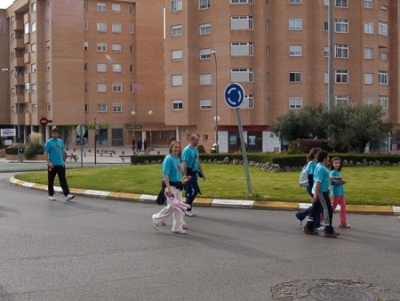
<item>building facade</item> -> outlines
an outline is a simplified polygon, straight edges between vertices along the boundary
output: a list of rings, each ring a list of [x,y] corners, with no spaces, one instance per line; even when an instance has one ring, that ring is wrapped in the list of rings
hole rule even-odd
[[[220,152],[237,151],[240,143],[238,116],[243,124],[243,134],[250,151],[281,151],[282,144],[269,129],[276,117],[290,110],[300,110],[307,104],[317,105],[331,101],[338,103],[379,103],[396,126],[390,135],[387,148],[394,151],[398,149],[399,110],[399,31],[397,26],[400,8],[397,0],[197,0],[158,0],[92,1],[18,0],[9,8],[0,14],[0,23],[8,26],[6,38],[2,30],[0,39],[8,41],[8,51],[1,43],[0,52],[7,54],[7,61],[0,57],[0,62],[23,76],[20,88],[21,121],[25,134],[36,129],[40,131],[40,118],[45,117],[53,122],[46,128],[56,125],[64,129],[64,138],[73,146],[81,141],[74,131],[77,124],[86,125],[89,131],[82,141],[92,146],[96,121],[100,121],[98,138],[100,143],[107,146],[131,144],[131,137],[146,139],[154,145],[168,145],[174,138],[186,142],[189,134],[196,133],[208,151],[213,143],[218,143]],[[328,59],[329,55],[328,34],[328,1],[332,1],[334,43],[334,99],[328,101]],[[16,126],[15,93],[16,78],[10,78],[8,93],[0,85],[1,104],[10,107],[9,114],[0,115],[0,124]],[[225,88],[232,82],[238,83],[246,90],[243,104],[239,110],[228,107],[225,100]]]

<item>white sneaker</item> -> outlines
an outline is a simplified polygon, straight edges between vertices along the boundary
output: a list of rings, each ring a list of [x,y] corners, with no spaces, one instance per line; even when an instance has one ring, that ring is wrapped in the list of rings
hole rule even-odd
[[[321,226],[316,229],[316,230],[320,231],[324,231],[325,229],[325,227],[323,226]]]
[[[68,194],[66,197],[66,201],[68,201],[72,200],[75,196],[76,195]]]
[[[53,196],[48,196],[48,200],[52,201],[56,201],[56,198]]]
[[[190,211],[186,211],[186,215],[190,217],[196,216],[196,215],[192,210]]]
[[[186,231],[184,230],[179,230],[177,231],[172,231],[173,233],[178,234],[186,234]]]

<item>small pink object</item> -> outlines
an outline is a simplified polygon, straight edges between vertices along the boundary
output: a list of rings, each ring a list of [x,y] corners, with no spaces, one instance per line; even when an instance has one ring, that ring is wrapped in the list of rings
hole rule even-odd
[[[182,229],[188,229],[188,227],[186,223],[183,223],[182,225]]]
[[[174,208],[176,210],[184,214],[185,214],[186,210],[191,207],[190,205],[183,203],[176,199],[171,197],[167,197],[167,202],[171,204]]]
[[[166,226],[166,224],[163,220],[163,222],[161,222],[161,226]]]

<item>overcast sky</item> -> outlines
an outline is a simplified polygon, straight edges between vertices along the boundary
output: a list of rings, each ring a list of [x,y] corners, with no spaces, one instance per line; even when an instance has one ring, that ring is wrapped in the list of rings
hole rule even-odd
[[[14,0],[0,0],[0,9],[7,8],[12,4]]]

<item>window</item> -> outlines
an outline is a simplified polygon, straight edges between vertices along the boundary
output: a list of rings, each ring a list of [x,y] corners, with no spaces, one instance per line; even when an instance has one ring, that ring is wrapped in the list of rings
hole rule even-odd
[[[84,112],[87,113],[89,112],[89,104],[85,103],[84,106]]]
[[[240,108],[243,109],[254,109],[254,99],[253,95],[245,95],[245,97],[242,104]]]
[[[50,27],[50,21],[49,20],[45,20],[45,29],[49,29]]]
[[[200,85],[211,85],[211,74],[200,74]]]
[[[266,47],[266,56],[269,57],[270,55],[270,47],[268,44]]]
[[[200,11],[202,9],[207,9],[211,7],[211,0],[199,0],[199,7]]]
[[[378,33],[381,35],[387,36],[388,34],[388,24],[385,22],[379,22],[378,27]]]
[[[183,82],[183,76],[181,75],[172,75],[171,78],[172,86],[182,86]]]
[[[122,84],[120,83],[113,83],[112,86],[112,92],[117,93],[121,93],[122,91]]]
[[[112,32],[119,33],[121,33],[121,24],[117,23],[113,23],[112,26]]]
[[[88,2],[86,1],[83,2],[84,10],[88,10]]]
[[[335,96],[336,100],[336,105],[340,105],[339,104],[343,105],[347,105],[348,103],[348,96],[346,95],[337,95]]]
[[[289,75],[289,81],[292,83],[297,83],[302,82],[302,72],[290,72]]]
[[[89,83],[85,83],[84,86],[84,90],[85,92],[89,92]]]
[[[122,104],[118,103],[116,103],[112,105],[112,112],[122,112]]]
[[[348,33],[348,20],[340,19],[336,19],[335,22],[335,32],[340,33]]]
[[[130,45],[130,52],[133,53],[134,53],[134,45]]]
[[[98,83],[97,86],[97,91],[101,93],[103,93],[107,92],[107,84],[105,83]]]
[[[30,30],[30,23],[25,23],[24,26],[24,34],[29,34]]]
[[[301,0],[289,0],[289,3],[294,4],[300,4],[301,2]]]
[[[120,64],[113,64],[112,67],[112,71],[115,72],[122,72],[122,65]]]
[[[120,13],[121,11],[121,5],[119,4],[112,4],[112,12],[116,13]]]
[[[252,69],[231,69],[231,82],[253,82],[254,80],[254,70]]]
[[[373,23],[369,23],[367,22],[365,23],[364,24],[364,33],[369,34],[373,34],[374,32],[374,28]]]
[[[46,63],[46,71],[50,71],[50,63],[48,60]]]
[[[382,52],[381,55],[381,59],[384,60],[388,60],[388,53],[386,52]]]
[[[345,44],[339,44],[335,45],[335,57],[338,58],[348,58],[349,56],[349,46]]]
[[[35,32],[36,30],[36,22],[33,22],[31,26],[31,32]]]
[[[247,42],[241,42],[237,43],[231,43],[231,56],[253,56],[253,43]]]
[[[132,23],[129,27],[129,31],[131,35],[132,34],[134,33],[134,26]]]
[[[107,112],[107,104],[99,104],[97,105],[98,111],[99,112]]]
[[[348,83],[349,81],[349,75],[348,70],[337,70],[335,71],[336,83]]]
[[[130,92],[133,93],[135,92],[135,84],[130,84]]]
[[[266,21],[266,30],[269,31],[270,27],[270,21],[268,18]]]
[[[97,51],[100,52],[107,52],[107,43],[101,42],[99,43],[97,43]]]
[[[373,73],[365,73],[364,76],[365,79],[364,80],[365,84],[373,84]]]
[[[31,73],[35,73],[36,71],[36,64],[31,64]]]
[[[32,2],[34,3],[31,3],[31,13],[36,11],[36,2]]]
[[[112,44],[112,52],[115,53],[120,53],[122,48],[121,44]]]
[[[30,84],[31,83],[27,82],[25,84],[25,91],[24,89],[25,93],[30,93]]]
[[[31,52],[34,53],[36,52],[36,43],[32,43],[31,46]]]
[[[130,65],[130,72],[133,73],[134,73],[135,67],[134,69],[134,65]]]
[[[104,32],[108,31],[107,30],[107,24],[104,22],[97,22],[97,31]]]
[[[292,109],[298,109],[302,108],[302,98],[300,97],[290,97],[289,100],[289,108]]]
[[[382,107],[384,109],[388,109],[388,96],[384,95],[379,95],[379,103]]]
[[[11,52],[10,57],[11,60],[14,60],[15,56],[15,53],[13,52]]]
[[[290,45],[289,48],[289,56],[302,56],[302,46],[300,45]]]
[[[203,134],[203,141],[208,141],[208,135],[207,134]]]
[[[200,110],[211,110],[212,106],[211,105],[212,102],[211,99],[201,99],[200,102]]]
[[[178,36],[182,35],[182,25],[175,25],[171,27],[172,32],[172,36]]]
[[[46,106],[46,112],[51,112],[51,104],[47,103]]]
[[[211,59],[211,49],[200,49],[199,53],[200,57],[200,61],[201,60]]]
[[[384,5],[381,5],[381,10],[386,11],[388,10],[388,7]]]
[[[201,24],[199,27],[199,33],[200,35],[211,34],[211,24],[209,23],[205,24]]]
[[[37,85],[36,84],[32,84],[31,87],[32,93],[38,92],[37,91]]]
[[[35,114],[37,113],[37,105],[36,104],[32,104],[32,113]]]
[[[46,0],[45,7],[48,8],[50,7],[50,0]]]
[[[348,0],[335,0],[335,6],[338,7],[343,7],[347,8],[348,6]]]
[[[50,48],[50,41],[46,41],[45,44],[46,51],[47,50],[51,49]]]
[[[172,110],[175,111],[181,111],[183,108],[183,104],[182,100],[172,100]]]
[[[364,58],[367,59],[373,59],[373,48],[364,48]]]
[[[88,29],[88,21],[84,21],[84,30],[87,31]]]
[[[84,50],[87,51],[88,49],[88,42],[84,42]]]
[[[182,10],[182,0],[175,0],[171,1],[171,11],[175,11]]]
[[[134,13],[134,8],[131,4],[129,8],[129,13],[132,14]]]
[[[182,60],[182,50],[180,49],[178,50],[172,50],[171,53],[171,57],[172,61],[175,61]]]
[[[231,0],[231,2],[229,3],[234,4],[249,4],[253,3],[253,0]]]
[[[328,46],[324,46],[324,57],[329,57],[329,47]]]
[[[50,88],[51,86],[49,82],[47,83],[46,84],[46,91],[50,91]]]
[[[302,28],[302,19],[294,18],[290,18],[289,21],[289,30],[301,30]]]
[[[106,4],[104,3],[97,3],[97,11],[104,12],[106,11]]]
[[[13,34],[11,34],[10,39],[12,43],[15,39],[15,35]]]
[[[373,7],[373,4],[372,0],[364,0],[364,7],[370,9],[374,8]]]
[[[231,25],[230,23],[231,30],[253,30],[253,17],[247,16],[232,16],[231,19]]]
[[[379,71],[379,84],[388,84],[388,72],[386,71]]]
[[[373,98],[365,98],[364,103],[367,105],[373,105],[374,101]]]
[[[107,64],[105,63],[97,63],[97,72],[107,72]]]

